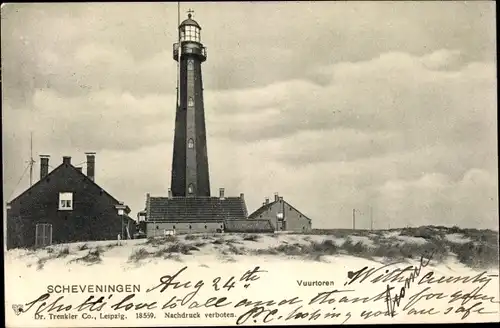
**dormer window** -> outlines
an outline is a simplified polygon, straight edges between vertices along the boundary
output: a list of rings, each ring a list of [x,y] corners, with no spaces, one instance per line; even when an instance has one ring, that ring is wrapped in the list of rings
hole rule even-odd
[[[71,192],[60,192],[59,195],[59,210],[73,210],[73,193]]]

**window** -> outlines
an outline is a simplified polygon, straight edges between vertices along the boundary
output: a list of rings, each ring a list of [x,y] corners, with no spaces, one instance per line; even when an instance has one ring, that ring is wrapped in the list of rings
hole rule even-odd
[[[193,139],[189,139],[188,143],[188,147],[189,149],[193,149],[194,147],[194,141]]]
[[[194,107],[194,102],[193,97],[189,97],[188,102],[188,106],[192,107],[193,105]]]
[[[157,231],[159,228],[158,224],[156,227]]]
[[[187,65],[188,70],[193,70],[194,66],[193,60],[188,60],[188,67]]]
[[[192,229],[192,227],[193,226],[189,225],[189,229]]]
[[[190,184],[188,187],[188,193],[191,194],[193,193],[194,189],[193,184]]]
[[[184,27],[184,30],[181,30],[181,41],[191,41],[200,42],[200,30],[198,27],[194,26],[189,26],[189,25]]]
[[[69,192],[63,192],[59,193],[59,210],[73,210],[73,193]]]
[[[176,229],[175,225],[174,224],[173,229]]]
[[[207,229],[207,225],[205,225],[205,229]]]

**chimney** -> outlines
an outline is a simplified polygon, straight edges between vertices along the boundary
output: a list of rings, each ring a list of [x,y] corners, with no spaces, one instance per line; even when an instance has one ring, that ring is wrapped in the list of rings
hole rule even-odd
[[[82,172],[82,167],[76,167],[76,169],[80,172]]]
[[[276,192],[274,195],[274,200],[277,201],[279,200],[279,194]]]
[[[168,188],[168,198],[171,199],[172,197],[172,192],[171,188]]]
[[[248,212],[247,207],[245,202],[244,193],[240,193],[240,198],[243,205],[245,219],[246,218],[248,217]]]
[[[95,181],[95,152],[86,152],[85,155],[86,153],[87,172],[87,177],[93,181]]]
[[[269,197],[265,197],[265,200],[264,205],[270,204],[269,203]]]
[[[49,155],[40,155],[40,181],[48,175],[49,163]]]
[[[69,156],[64,156],[63,159],[63,164],[71,164],[71,157]]]
[[[281,195],[279,198],[280,203],[281,202],[283,201],[283,197]]]
[[[224,199],[224,188],[219,188],[220,199]]]

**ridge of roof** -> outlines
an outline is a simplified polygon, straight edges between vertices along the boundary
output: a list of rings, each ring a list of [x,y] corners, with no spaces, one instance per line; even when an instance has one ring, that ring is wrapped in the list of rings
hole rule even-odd
[[[39,180],[34,184],[10,201],[7,203],[12,203],[31,190],[41,183],[43,181],[55,174],[55,172],[59,171],[63,165],[66,165],[66,163],[61,163],[60,165],[55,168],[50,172],[43,178]],[[96,186],[101,190],[109,197],[114,201],[117,203],[121,203],[120,202],[104,189],[86,175],[80,170],[76,168],[73,164],[69,163],[69,168],[86,178],[88,182],[90,182]],[[126,206],[127,206],[128,211],[127,215],[131,211],[127,204]]]
[[[278,202],[276,200],[267,204],[262,205],[261,207],[257,209],[248,216],[250,218],[254,216],[256,216],[262,213],[270,207],[276,203]]]
[[[257,216],[264,212],[266,210],[273,205],[279,201],[274,200],[276,201],[271,202],[268,204],[263,205],[248,216],[248,218],[253,218],[251,217]],[[283,199],[284,204],[288,205],[290,207],[301,215],[305,218],[310,221],[312,221],[311,219],[300,211],[295,208],[295,207],[285,200]]]

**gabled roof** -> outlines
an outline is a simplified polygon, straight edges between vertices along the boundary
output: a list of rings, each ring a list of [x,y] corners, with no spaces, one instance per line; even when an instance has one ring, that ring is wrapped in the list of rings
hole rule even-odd
[[[228,220],[224,222],[224,231],[227,232],[274,232],[274,228],[269,220],[256,220],[244,219],[242,220]]]
[[[215,220],[234,219],[246,219],[245,211],[246,207],[243,199],[239,197],[227,197],[223,199],[216,197],[150,197],[149,202],[149,207],[147,212],[149,213],[148,220],[166,220],[191,219],[200,219],[204,220],[211,219]]]
[[[19,195],[10,201],[8,203],[13,203],[30,191],[36,188],[44,181],[54,176],[57,176],[57,172],[59,172],[62,168],[66,168],[64,165],[66,165],[65,163],[61,163],[61,164],[50,172],[43,178],[38,181]],[[117,204],[121,203],[110,194],[97,184],[80,170],[71,164],[68,164],[68,169],[72,169],[72,170],[86,179],[86,181],[96,186],[101,190]],[[125,212],[130,213],[130,209],[127,205]]]
[[[261,214],[262,214],[274,205],[278,201],[274,201],[267,204],[265,204],[249,215],[249,218],[253,218],[258,216]]]
[[[248,216],[248,218],[253,219],[261,215],[275,204],[279,202],[280,201],[274,201],[267,204],[265,204],[256,210]],[[284,204],[285,204],[290,207],[301,215],[308,220],[310,221],[312,220],[298,210],[293,206],[284,200],[283,199]]]

